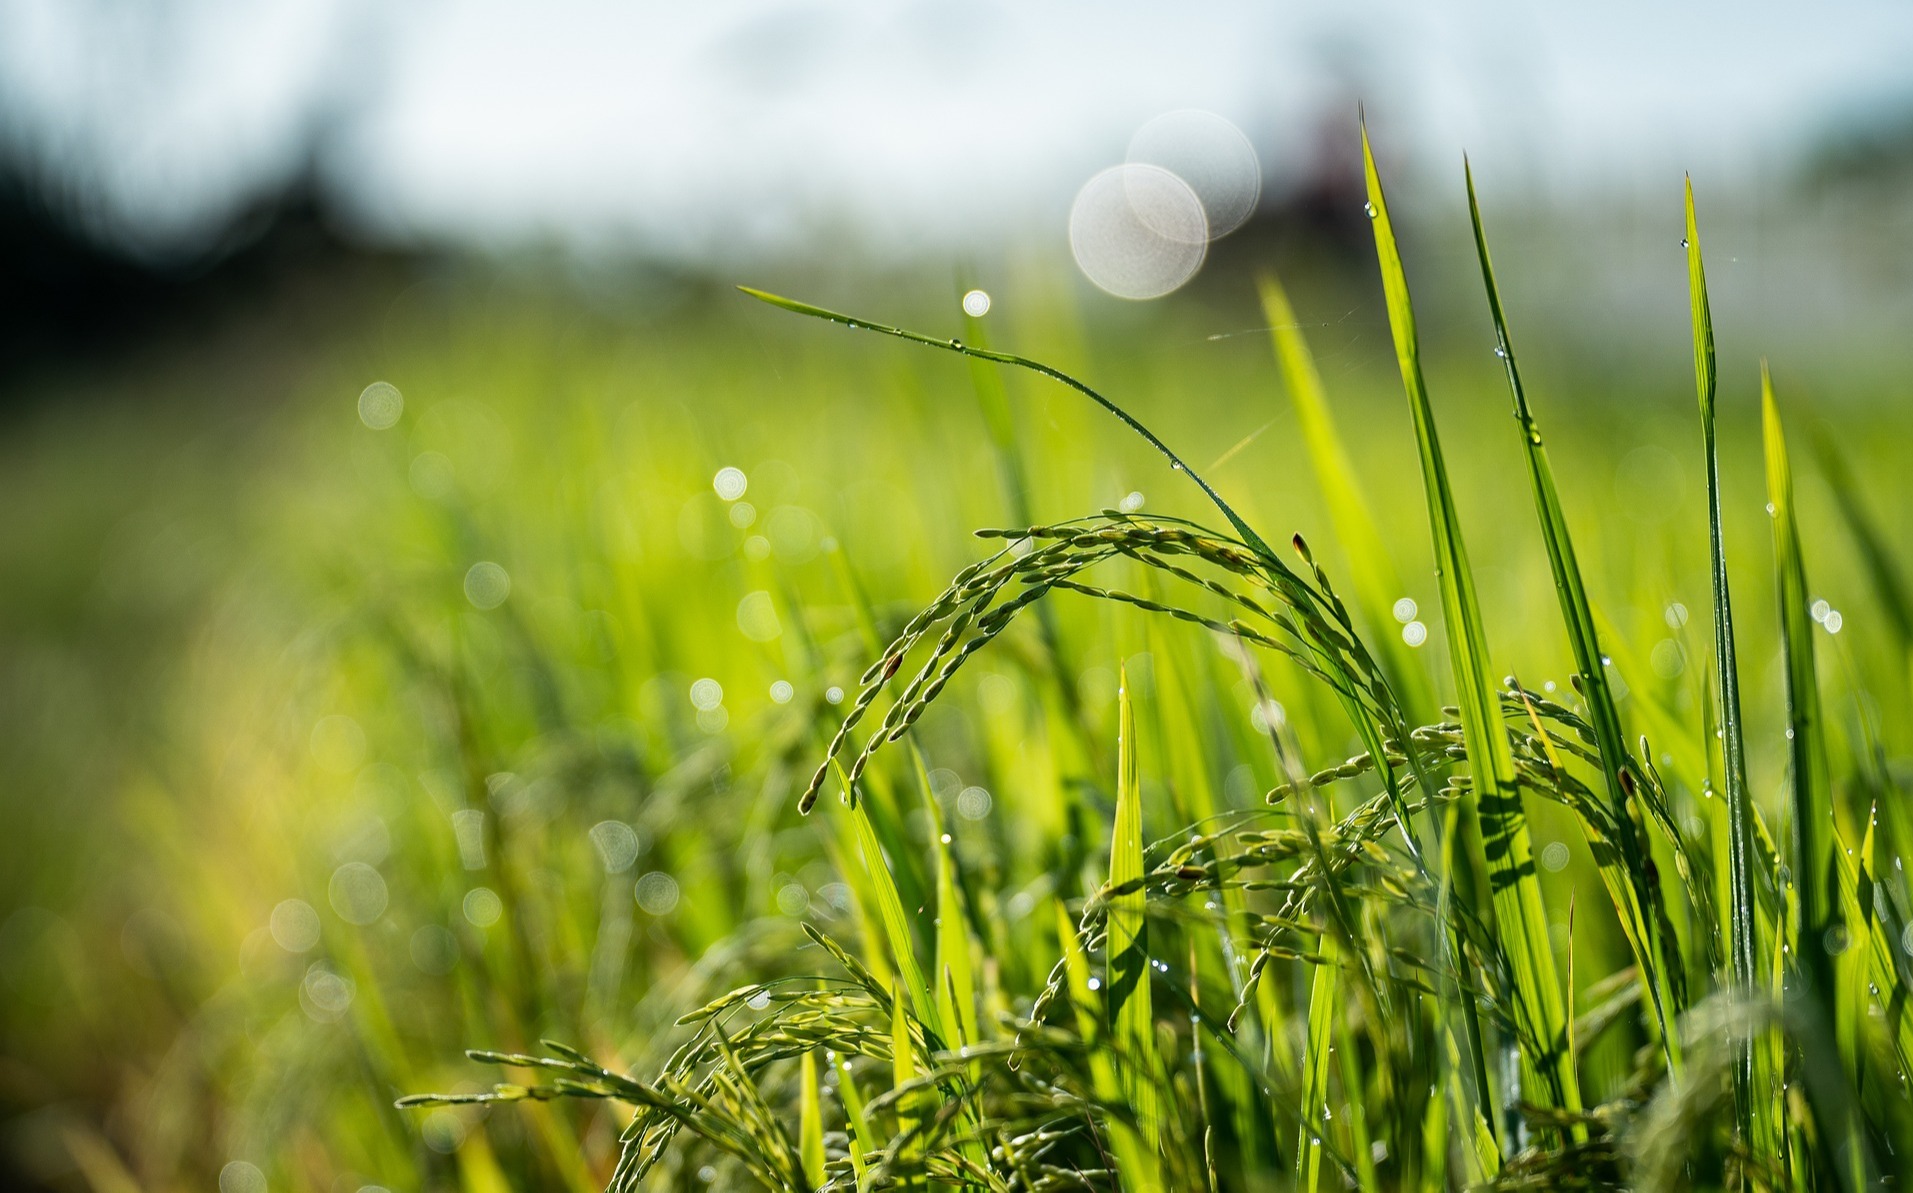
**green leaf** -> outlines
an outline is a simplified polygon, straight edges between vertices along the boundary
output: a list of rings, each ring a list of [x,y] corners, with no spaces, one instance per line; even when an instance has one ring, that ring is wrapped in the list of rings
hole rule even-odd
[[[913,939],[898,891],[868,812],[861,801],[856,801],[849,809],[855,829],[864,872],[878,906],[879,916],[907,998],[919,1021],[940,1039],[947,1039],[932,991],[926,983],[915,953]]]
[[[1548,927],[1511,750],[1500,708],[1474,583],[1420,364],[1418,334],[1401,258],[1365,127],[1363,145],[1368,202],[1393,340],[1412,415],[1421,464],[1452,671],[1474,783],[1475,812],[1481,828],[1498,939],[1515,979],[1513,1014],[1521,1037],[1528,1100],[1562,1109],[1579,1110],[1580,1097]]]
[[[901,1089],[915,1079],[918,1074],[906,1000],[903,991],[898,990],[892,1001],[891,1041],[893,1088]],[[910,1112],[909,1099],[899,1099],[896,1103],[899,1136],[907,1135],[915,1128],[915,1121]]]
[[[1086,1044],[1093,1092],[1098,1102],[1112,1106],[1126,1105],[1124,1087],[1105,1033],[1091,1010],[1098,1000],[1091,984],[1089,961],[1061,899],[1055,899],[1053,904],[1062,962],[1076,1016],[1079,1035]],[[1127,1183],[1156,1179],[1155,1185],[1139,1184],[1138,1188],[1160,1189],[1159,1166],[1155,1150],[1146,1147],[1138,1130],[1126,1117],[1111,1116],[1098,1123],[1106,1132],[1117,1169]]]
[[[952,1047],[963,1047],[979,1041],[970,937],[967,919],[956,880],[951,838],[945,829],[921,753],[913,744],[910,754],[935,837],[937,912],[935,969],[940,1013],[952,1036],[945,1042]]]
[[[1261,303],[1271,333],[1273,348],[1332,527],[1348,565],[1352,591],[1376,636],[1389,676],[1412,715],[1431,712],[1436,702],[1425,671],[1394,630],[1393,599],[1406,591],[1395,568],[1337,428],[1312,353],[1284,289],[1273,273],[1258,278]]]
[[[1834,828],[1823,723],[1816,676],[1814,643],[1789,457],[1770,375],[1762,364],[1762,420],[1768,496],[1774,546],[1785,673],[1791,806],[1791,863],[1795,903],[1796,961],[1807,973],[1815,990],[1830,991],[1831,961],[1824,943],[1839,898],[1832,885]]]
[[[1297,1142],[1296,1167],[1297,1188],[1302,1193],[1314,1193],[1320,1187],[1323,1159],[1319,1136],[1327,1132],[1329,1113],[1329,1077],[1338,1020],[1342,1009],[1340,994],[1340,966],[1332,933],[1324,932],[1320,937],[1320,959],[1314,967],[1310,991],[1307,1024],[1308,1037],[1302,1096],[1299,1110],[1302,1122]]]
[[[1686,184],[1685,220],[1695,371],[1703,435],[1708,502],[1715,656],[1714,686],[1719,699],[1723,781],[1727,806],[1729,857],[1729,979],[1732,986],[1747,993],[1757,989],[1760,974],[1757,907],[1753,881],[1754,817],[1747,786],[1744,737],[1728,576],[1724,553],[1716,425],[1716,372],[1712,322],[1690,178]],[[1764,1097],[1757,1094],[1754,1048],[1743,1048],[1735,1064],[1736,1101],[1743,1131],[1757,1156],[1774,1156],[1780,1138]]]
[[[872,322],[745,286],[737,286],[739,292],[788,311],[964,355],[976,359],[1023,368],[1046,376],[1085,396],[1111,414],[1163,455],[1175,471],[1187,474],[1244,539],[1271,562],[1276,561],[1274,552],[1203,477],[1194,472],[1169,446],[1119,405],[1079,380],[1048,365],[1018,355],[967,345],[957,339],[940,339],[914,331]]]
[[[865,1112],[862,1094],[856,1082],[848,1059],[839,1062],[837,1087],[845,1109],[847,1131],[849,1136],[848,1149],[853,1171],[857,1179],[859,1188],[863,1187],[867,1167],[866,1152],[874,1150],[875,1142]]]
[[[1561,613],[1581,679],[1590,722],[1596,737],[1609,799],[1608,825],[1582,824],[1634,955],[1643,990],[1652,1011],[1670,1072],[1678,1079],[1682,1066],[1679,1033],[1673,1019],[1684,1009],[1681,960],[1653,881],[1649,845],[1629,811],[1632,781],[1626,774],[1630,758],[1595,621],[1544,442],[1524,388],[1495,278],[1471,169],[1463,159],[1469,208],[1484,286],[1526,456],[1530,485],[1549,558]]]
[[[1785,673],[1791,802],[1791,868],[1793,876],[1795,963],[1807,977],[1807,1025],[1801,1034],[1806,1042],[1833,1042],[1843,1082],[1808,1081],[1817,1119],[1834,1142],[1832,1151],[1851,1188],[1865,1188],[1866,1149],[1850,1092],[1864,1085],[1860,1036],[1867,1012],[1867,953],[1859,939],[1869,926],[1857,898],[1857,880],[1850,858],[1838,848],[1839,834],[1834,819],[1806,581],[1789,456],[1769,371],[1763,361],[1761,375],[1763,441],[1774,546]],[[1829,937],[1837,929],[1847,941],[1838,960],[1829,952]]]
[[[1119,726],[1116,807],[1111,844],[1109,884],[1114,889],[1133,882],[1138,888],[1110,898],[1107,925],[1107,992],[1112,1035],[1120,1060],[1118,1076],[1125,1103],[1133,1110],[1143,1146],[1143,1171],[1124,1174],[1126,1188],[1160,1189],[1161,1175],[1157,1160],[1161,1145],[1156,1080],[1159,1069],[1152,1004],[1145,895],[1139,884],[1144,874],[1140,783],[1137,768],[1137,746],[1133,706],[1125,668],[1121,676],[1118,699]]]
[[[821,1189],[825,1182],[825,1154],[817,1068],[814,1052],[806,1051],[801,1057],[799,1146],[802,1171],[808,1188],[812,1190]]]

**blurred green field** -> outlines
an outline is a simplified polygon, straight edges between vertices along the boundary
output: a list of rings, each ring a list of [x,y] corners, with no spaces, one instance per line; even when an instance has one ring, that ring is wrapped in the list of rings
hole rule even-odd
[[[308,321],[262,313],[250,333],[57,381],[0,436],[0,724],[6,832],[0,847],[0,1104],[15,1165],[58,1189],[253,1189],[248,1163],[276,1190],[601,1188],[626,1112],[605,1102],[394,1110],[401,1093],[477,1090],[494,1078],[460,1051],[570,1042],[615,1068],[654,1071],[684,1037],[675,1018],[738,985],[828,968],[798,924],[859,937],[833,794],[810,820],[794,804],[862,673],[901,625],[987,548],[967,532],[1021,519],[971,365],[953,356],[784,315],[718,286],[680,284],[608,309],[560,286],[471,266],[355,294]],[[1064,592],[1048,602],[1054,654],[1032,619],[977,656],[917,731],[993,987],[1021,1006],[1046,978],[1029,940],[1055,940],[1051,898],[1102,872],[1116,763],[1118,668],[1126,665],[1140,721],[1145,839],[1180,830],[1198,785],[1245,809],[1284,778],[1249,720],[1258,696],[1203,631]],[[1522,348],[1631,733],[1649,733],[1678,808],[1693,817],[1706,780],[1701,723],[1710,653],[1705,492],[1684,326],[1653,348],[1588,345],[1568,326],[1533,327]],[[1035,263],[975,278],[994,298],[987,336],[1097,384],[1173,444],[1273,543],[1300,532],[1345,592],[1350,569],[1331,530],[1249,279],[1224,276],[1173,302],[1119,310]],[[1839,613],[1815,629],[1835,772],[1909,779],[1909,647],[1811,450],[1826,435],[1899,559],[1913,558],[1913,416],[1892,376],[1900,344],[1772,361],[1794,445],[1811,592]],[[1496,663],[1534,689],[1564,694],[1572,666],[1479,291],[1434,284],[1422,293],[1429,371]],[[1413,437],[1372,273],[1290,279],[1340,424],[1425,642],[1408,652],[1444,704],[1453,701]],[[1788,757],[1754,355],[1730,338],[1721,358],[1723,479],[1755,797],[1777,818]],[[1001,374],[1030,518],[1047,523],[1111,507],[1216,521],[1193,487],[1076,394],[1028,375]],[[1584,993],[1630,960],[1579,830],[1557,805],[1531,809],[1561,969]],[[940,335],[967,335],[949,276],[897,275],[871,285],[840,277],[741,279]],[[1310,766],[1333,765],[1361,748],[1327,696],[1275,666],[1267,674]],[[896,883],[928,942],[937,825],[898,799]],[[1591,1099],[1613,1095],[1648,1035],[1631,1020],[1600,1039],[1582,1069]],[[691,1187],[713,1157],[686,1146],[652,1176],[655,1187]],[[368,427],[359,395],[378,380],[404,395],[396,426]],[[1856,778],[1839,787],[1842,823],[1864,825],[1866,792]],[[1881,854],[1897,855],[1909,822],[1883,817]],[[1681,305],[1686,278],[1671,255],[1663,287]]]

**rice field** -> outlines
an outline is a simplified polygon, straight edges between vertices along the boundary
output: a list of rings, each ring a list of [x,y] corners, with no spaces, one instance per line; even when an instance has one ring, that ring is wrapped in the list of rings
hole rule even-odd
[[[1358,278],[1254,269],[1150,308],[1094,302],[1041,260],[944,277],[795,275],[761,291],[691,283],[616,307],[450,270],[314,324],[323,334],[92,382],[91,405],[23,420],[7,440],[3,687],[10,790],[0,946],[8,1155],[51,1188],[278,1190],[992,1189],[1889,1188],[1905,1183],[1913,944],[1907,852],[1913,605],[1905,588],[1908,414],[1858,368],[1715,353],[1704,194],[1661,284],[1691,315],[1661,341],[1563,361],[1493,270],[1493,195],[1457,245],[1397,222],[1372,161],[1367,178],[1375,257]],[[1465,259],[1466,287],[1420,262]]]

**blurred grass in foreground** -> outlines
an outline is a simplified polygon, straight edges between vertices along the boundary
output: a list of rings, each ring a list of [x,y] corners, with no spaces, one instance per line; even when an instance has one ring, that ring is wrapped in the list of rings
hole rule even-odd
[[[686,1038],[677,1017],[749,982],[838,971],[800,926],[811,924],[881,965],[883,932],[834,786],[819,819],[799,819],[795,799],[882,644],[984,549],[964,531],[1117,509],[1217,520],[1151,453],[1066,390],[1024,375],[983,378],[943,354],[785,317],[722,291],[624,320],[530,289],[453,282],[405,290],[288,363],[207,376],[191,362],[110,379],[89,406],[44,410],[10,429],[4,449],[0,692],[7,771],[0,924],[8,1143],[22,1166],[71,1188],[198,1188],[295,1190],[601,1188],[626,1114],[602,1102],[393,1109],[400,1093],[486,1089],[463,1047],[524,1051],[551,1037],[643,1078]],[[1334,700],[1290,670],[1248,675],[1200,629],[1059,592],[1047,628],[1020,623],[964,670],[915,731],[933,803],[920,800],[903,751],[873,766],[871,811],[905,916],[929,958],[937,907],[960,903],[974,939],[982,1017],[1026,1009],[1059,955],[1054,899],[1078,900],[1102,884],[1117,801],[1117,677],[1127,669],[1145,846],[1208,811],[1263,808],[1263,792],[1293,782],[1264,737],[1272,697],[1302,776],[1363,749]],[[1610,373],[1551,377],[1539,352],[1524,355],[1623,721],[1651,737],[1681,831],[1710,852],[1706,503],[1687,377],[1636,367],[1618,344]],[[1253,287],[1091,316],[1037,272],[982,279],[994,309],[967,328],[947,282],[915,283],[833,304],[1040,357],[1090,381],[1154,427],[1274,542],[1300,531],[1348,599],[1357,574],[1334,537]],[[1890,512],[1909,507],[1907,410],[1775,361],[1795,439],[1796,518],[1812,588],[1835,807],[1855,844],[1871,797],[1885,797],[1876,851],[1904,900],[1897,796],[1910,747],[1907,645],[1841,504],[1865,507],[1900,560],[1913,549]],[[1487,321],[1433,337],[1422,351],[1493,657],[1539,696],[1569,702],[1571,660]],[[1356,620],[1419,689],[1453,702],[1416,457],[1381,310],[1294,285],[1292,299],[1402,593],[1361,593]],[[1754,801],[1779,825],[1789,753],[1753,362],[1722,361],[1720,451]],[[1567,1008],[1585,1015],[1632,959],[1579,828],[1561,806],[1530,800],[1531,835]],[[1589,1044],[1578,1073],[1590,1105],[1619,1094],[1652,1030],[1629,1013]],[[1359,1028],[1313,1016],[1308,973],[1273,982],[1260,1015],[1292,1034],[1280,1057]],[[1220,1128],[1245,1173],[1294,1163],[1291,1116]],[[721,1155],[683,1147],[664,1159],[660,1187],[740,1178]],[[1229,987],[1233,974],[1201,971],[1191,944],[1157,980],[1156,1018],[1187,1017],[1161,985]],[[1232,1108],[1263,1098],[1207,1051],[1195,1079]],[[1835,446],[1846,492],[1837,501],[1801,446],[1810,427]],[[1160,1047],[1128,1022],[1146,1065],[1187,1065],[1191,1040],[1164,1027]],[[404,395],[396,425],[373,430],[357,404],[375,380]],[[1361,1150],[1338,1119],[1331,1149],[1364,1182],[1385,1151]],[[1359,1105],[1362,1073],[1321,1070],[1307,1088]],[[1691,966],[1706,972],[1701,928],[1680,920]],[[797,1078],[778,1068],[771,1093],[794,1108]],[[839,1155],[843,1099],[823,1113]]]

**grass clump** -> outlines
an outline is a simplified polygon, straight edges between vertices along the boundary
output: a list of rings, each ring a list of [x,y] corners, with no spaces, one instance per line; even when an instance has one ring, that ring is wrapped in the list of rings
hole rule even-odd
[[[783,1189],[954,1187],[992,1189],[1896,1188],[1912,1128],[1905,873],[1879,861],[1905,827],[1852,792],[1898,793],[1890,773],[1873,766],[1837,785],[1822,710],[1806,564],[1780,410],[1768,385],[1762,403],[1785,687],[1786,802],[1763,807],[1751,788],[1726,557],[1712,326],[1690,191],[1687,242],[1710,539],[1715,670],[1694,716],[1632,689],[1584,577],[1564,497],[1518,365],[1471,176],[1467,186],[1479,264],[1566,644],[1576,666],[1567,691],[1532,688],[1496,668],[1510,656],[1483,609],[1422,363],[1410,292],[1376,163],[1364,145],[1368,199],[1395,354],[1408,400],[1446,640],[1446,672],[1432,675],[1386,634],[1393,570],[1280,285],[1262,289],[1313,467],[1356,584],[1353,613],[1301,535],[1279,552],[1206,480],[1122,406],[1056,368],[984,346],[919,334],[754,290],[752,296],[800,314],[1039,374],[1089,398],[1163,455],[1220,514],[1223,526],[1127,511],[980,532],[995,546],[878,646],[831,734],[813,727],[787,752],[821,758],[795,804],[810,813],[848,894],[840,931],[808,924],[783,974],[733,988],[677,1019],[670,1054],[648,1069],[602,1065],[569,1046],[471,1056],[530,1075],[483,1091],[406,1097],[402,1106],[601,1100],[624,1104],[612,1191],[711,1179]],[[922,724],[964,668],[988,651],[1018,650],[1049,693],[1074,688],[1051,623],[1028,641],[1011,632],[1022,614],[1080,598],[1139,614],[1127,633],[1152,674],[1149,692],[1119,683],[1113,752],[1082,709],[1044,695],[1046,748],[1081,760],[1073,782],[1041,781],[1001,831],[1033,859],[1012,887],[1000,862],[964,852],[946,829]],[[1593,867],[1545,881],[1533,823],[1577,828]],[[1216,782],[1238,760],[1264,779],[1258,801]],[[1025,484],[1016,442],[997,436],[1005,478]],[[1214,717],[1237,687],[1253,695],[1249,717]],[[1862,535],[1870,567],[1892,574],[1876,535]],[[1309,754],[1337,740],[1357,747],[1340,762]],[[993,430],[1008,416],[988,390]]]

